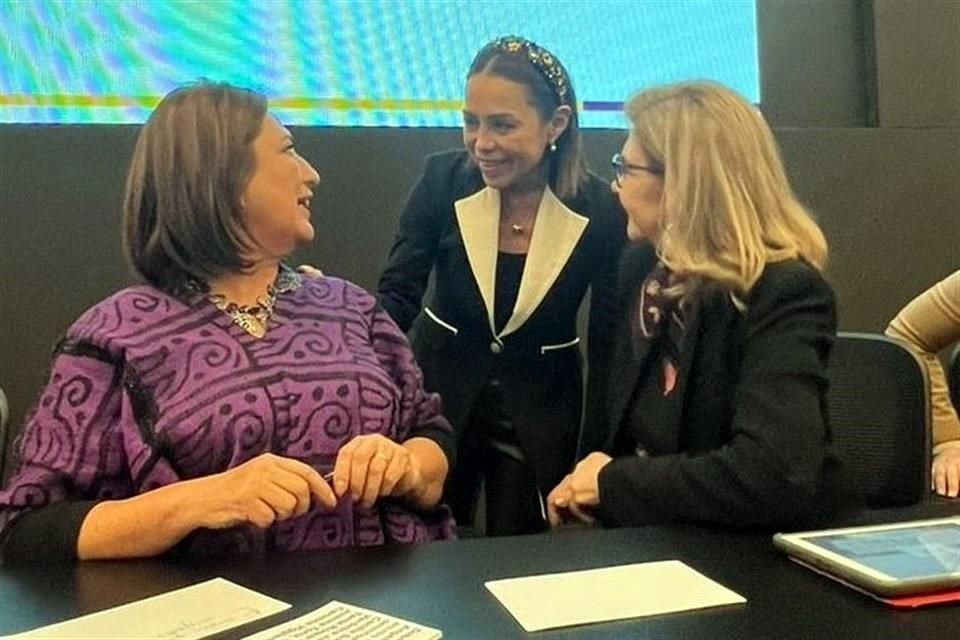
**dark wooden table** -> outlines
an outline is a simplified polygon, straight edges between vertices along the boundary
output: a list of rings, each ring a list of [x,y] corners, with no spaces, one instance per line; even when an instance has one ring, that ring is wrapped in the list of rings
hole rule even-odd
[[[164,592],[219,576],[293,604],[293,609],[218,637],[237,638],[301,615],[334,599],[365,607],[442,629],[446,639],[529,637],[483,585],[486,580],[676,558],[745,597],[748,604],[535,633],[535,638],[635,638],[878,639],[886,638],[932,640],[960,637],[960,606],[954,605],[915,611],[898,611],[793,564],[772,546],[769,534],[744,533],[686,526],[669,526],[613,530],[587,530],[522,537],[465,540],[406,548],[394,547],[223,559],[158,559],[146,561],[94,562],[59,567],[41,566],[0,569],[0,635],[20,632]],[[954,515],[960,512],[958,501],[903,510],[869,513],[850,522],[873,522]]]

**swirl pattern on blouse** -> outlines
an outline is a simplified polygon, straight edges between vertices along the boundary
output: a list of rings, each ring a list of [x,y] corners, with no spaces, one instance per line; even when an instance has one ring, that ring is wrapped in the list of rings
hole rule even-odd
[[[307,277],[299,288],[279,296],[265,338],[256,340],[203,298],[189,305],[148,286],[128,288],[92,307],[76,321],[57,350],[48,382],[19,439],[17,471],[0,495],[0,533],[27,511],[65,500],[101,500],[127,497],[182,480],[223,472],[267,452],[302,460],[324,474],[332,469],[339,449],[359,434],[381,434],[399,443],[422,430],[450,431],[436,395],[424,392],[421,374],[405,337],[369,293],[341,279]],[[251,549],[257,536],[265,536],[269,547],[291,550],[420,541],[452,537],[453,522],[445,506],[428,513],[415,512],[399,501],[386,499],[366,510],[345,497],[331,513],[313,507],[303,516],[275,524],[264,533],[246,525],[223,531],[198,531],[188,543],[195,550]]]

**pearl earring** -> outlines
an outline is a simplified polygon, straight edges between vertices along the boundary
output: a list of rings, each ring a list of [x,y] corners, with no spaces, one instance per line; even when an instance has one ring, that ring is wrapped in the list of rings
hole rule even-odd
[[[556,152],[557,148],[556,143],[553,141],[552,140],[549,146],[549,150],[552,152]]]

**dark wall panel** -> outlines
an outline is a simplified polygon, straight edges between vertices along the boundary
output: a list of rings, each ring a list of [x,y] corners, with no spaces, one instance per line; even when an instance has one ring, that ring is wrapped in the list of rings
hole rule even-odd
[[[758,0],[757,9],[760,57],[761,97],[764,114],[774,127],[857,127],[867,125],[872,67],[869,59],[869,9],[863,0]]]
[[[888,321],[909,299],[960,266],[960,154],[960,129],[933,130],[839,129],[835,130],[779,130],[777,134],[797,195],[815,211],[832,247],[828,276],[838,295],[841,329],[862,331],[882,331]]]
[[[911,3],[900,0],[873,0],[873,16],[875,31],[878,94],[878,117],[880,127],[960,127],[960,3],[956,0],[915,0]]]

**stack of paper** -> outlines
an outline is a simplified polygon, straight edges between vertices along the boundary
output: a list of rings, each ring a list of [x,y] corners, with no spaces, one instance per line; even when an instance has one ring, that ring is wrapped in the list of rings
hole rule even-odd
[[[74,640],[95,638],[99,640],[197,640],[262,618],[290,608],[291,605],[266,596],[221,578],[216,578],[202,583],[85,616],[12,636],[6,636],[4,640]]]
[[[443,636],[440,630],[422,626],[390,616],[336,601],[332,601],[317,610],[286,623],[247,637],[245,640],[438,640]]]

